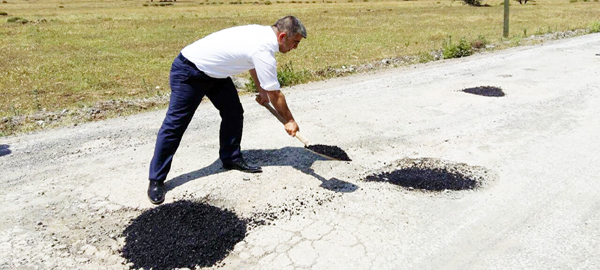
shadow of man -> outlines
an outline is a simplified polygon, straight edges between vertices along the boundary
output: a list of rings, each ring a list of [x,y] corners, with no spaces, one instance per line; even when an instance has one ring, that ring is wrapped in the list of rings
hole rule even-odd
[[[320,187],[337,192],[353,192],[358,189],[358,186],[335,178],[327,179],[319,175],[310,168],[315,161],[325,161],[330,159],[328,159],[312,153],[301,147],[285,147],[280,149],[264,150],[249,150],[243,151],[244,158],[251,161],[255,164],[263,167],[270,166],[290,166],[306,174],[314,177],[322,182]],[[226,171],[222,168],[221,160],[217,160],[204,168],[178,176],[164,183],[168,192],[169,191],[190,181],[200,178]]]
[[[12,153],[10,149],[9,150],[10,146],[8,145],[0,144],[0,157],[3,156],[8,155]]]

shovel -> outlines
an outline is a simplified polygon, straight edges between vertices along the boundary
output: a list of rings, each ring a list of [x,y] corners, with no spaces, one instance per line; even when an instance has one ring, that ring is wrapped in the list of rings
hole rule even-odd
[[[328,159],[335,160],[346,161],[350,161],[345,152],[337,147],[333,146],[317,145],[311,149],[308,139],[301,135],[300,132],[296,132],[295,137],[302,142],[307,150],[317,155]],[[274,115],[281,123],[285,125],[286,123],[285,119],[274,109],[270,103],[266,103],[262,105],[268,109],[270,113]],[[341,153],[340,157],[334,157],[318,151],[319,150],[325,150],[330,149],[337,150],[333,152]]]

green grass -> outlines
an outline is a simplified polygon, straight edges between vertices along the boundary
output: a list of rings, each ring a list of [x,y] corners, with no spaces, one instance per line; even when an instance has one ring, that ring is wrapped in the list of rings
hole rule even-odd
[[[600,21],[595,21],[591,23],[589,27],[591,33],[596,33],[600,32]]]
[[[467,42],[465,38],[461,38],[457,44],[453,43],[451,38],[449,38],[447,42],[444,42],[442,51],[444,59],[455,58],[465,57],[470,55],[473,54],[473,50],[471,44]]]
[[[277,72],[278,81],[282,87],[290,86],[305,83],[310,81],[316,78],[315,74],[307,70],[300,70],[294,69],[294,65],[290,60],[289,62],[281,64]],[[248,81],[245,86],[245,89],[251,92],[257,92],[256,85],[249,75],[248,77]]]
[[[317,80],[337,75],[327,70],[371,63],[384,59],[414,55],[420,62],[433,60],[430,52],[442,49],[449,38],[464,38],[465,42],[471,44],[480,37],[486,37],[486,42],[508,46],[517,45],[528,31],[533,34],[584,28],[599,29],[597,19],[600,15],[600,6],[596,1],[571,3],[566,0],[551,0],[521,5],[511,5],[511,36],[507,39],[502,39],[503,0],[483,1],[492,7],[470,7],[455,1],[299,1],[295,4],[288,1],[257,1],[236,3],[193,0],[162,3],[137,0],[106,0],[102,1],[80,0],[12,0],[7,4],[0,4],[1,11],[21,19],[18,23],[0,19],[0,119],[33,114],[45,110],[51,112],[89,107],[98,103],[113,100],[136,100],[168,94],[168,74],[171,62],[184,46],[212,32],[235,25],[254,24],[270,25],[279,18],[289,14],[297,15],[308,28],[308,39],[301,42],[299,48],[285,55],[279,54],[278,58],[285,85]],[[3,135],[40,128],[35,125],[6,129],[7,124],[0,124]],[[131,108],[121,114],[134,113],[140,109]],[[507,45],[503,45],[505,40],[512,41]]]
[[[29,22],[28,20],[23,18],[17,17],[11,17],[7,19],[7,22],[10,23],[18,23],[25,24]]]

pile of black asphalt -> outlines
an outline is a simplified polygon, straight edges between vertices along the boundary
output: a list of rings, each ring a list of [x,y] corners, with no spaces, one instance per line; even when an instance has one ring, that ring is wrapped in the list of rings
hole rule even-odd
[[[315,144],[315,145],[306,146],[306,148],[312,151],[332,158],[343,161],[351,161],[351,160],[345,151],[339,147],[335,146],[323,145],[319,144]]]
[[[178,201],[170,204],[165,204],[149,210],[132,220],[124,232],[126,242],[122,252],[123,257],[133,264],[133,268],[155,269],[191,268],[213,266],[226,257],[233,248],[235,244],[243,240],[246,234],[246,221],[240,218],[234,213],[226,209],[222,209],[208,204],[190,201]]]
[[[0,157],[5,155],[9,155],[11,152],[9,148],[11,147],[8,145],[0,144]]]
[[[493,86],[477,86],[479,87],[466,88],[462,90],[463,92],[478,95],[490,97],[501,97],[505,96],[505,94],[501,88]]]
[[[386,182],[408,188],[432,191],[455,190],[459,190],[474,189],[479,185],[477,180],[456,172],[451,172],[445,169],[439,168],[431,168],[409,167],[389,172],[375,173],[368,176],[364,179],[365,181]]]

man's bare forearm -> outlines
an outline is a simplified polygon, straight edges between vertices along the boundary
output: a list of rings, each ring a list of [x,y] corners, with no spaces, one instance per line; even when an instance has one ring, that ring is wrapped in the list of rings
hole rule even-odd
[[[253,69],[248,72],[250,72],[251,76],[254,81],[260,96],[264,99],[261,101],[265,102],[264,97],[265,93],[268,97],[267,103],[269,99],[273,106],[277,111],[286,121],[286,122],[295,121],[287,104],[284,94],[279,90],[271,91],[267,91],[261,88],[255,69]]]
[[[267,102],[269,102],[269,99],[267,93],[260,85],[255,69],[251,69],[249,72],[254,82],[259,94],[259,98],[257,100],[258,103],[262,105]]]
[[[287,104],[284,94],[279,90],[275,91],[267,91],[270,100],[273,106],[277,111],[286,121],[287,122],[295,121],[295,120]]]
[[[259,94],[256,100],[259,104],[264,105],[269,102],[272,103],[273,107],[277,112],[283,119],[284,123],[284,127],[287,133],[292,136],[295,136],[297,131],[299,131],[299,128],[287,104],[284,94],[279,90],[271,90],[267,91],[262,88],[256,74],[256,72],[253,68],[250,73],[257,87]]]

